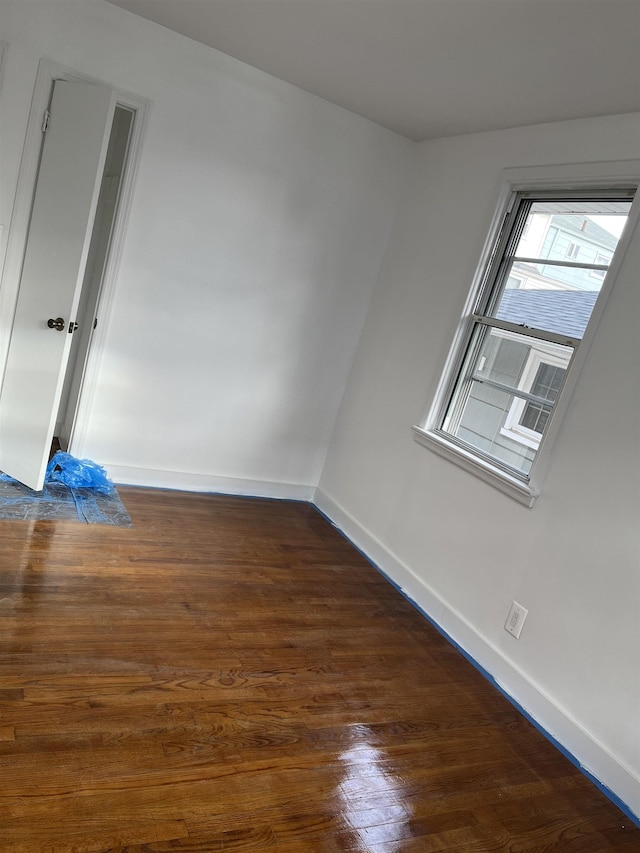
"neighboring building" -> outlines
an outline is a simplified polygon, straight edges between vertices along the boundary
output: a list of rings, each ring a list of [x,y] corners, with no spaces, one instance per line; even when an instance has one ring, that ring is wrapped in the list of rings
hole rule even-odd
[[[608,266],[619,239],[591,219],[582,215],[568,214],[537,213],[531,216],[520,241],[517,254],[522,258],[546,258],[550,260]],[[561,267],[516,261],[513,265],[507,283],[507,289],[542,289],[599,290],[604,278],[604,270],[587,270],[568,267]]]

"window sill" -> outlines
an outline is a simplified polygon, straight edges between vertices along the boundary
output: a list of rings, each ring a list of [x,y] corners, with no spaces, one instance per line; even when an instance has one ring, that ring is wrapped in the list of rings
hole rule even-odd
[[[470,452],[448,440],[441,434],[413,425],[414,438],[417,442],[455,464],[529,508],[533,507],[539,493],[530,485],[475,456]]]

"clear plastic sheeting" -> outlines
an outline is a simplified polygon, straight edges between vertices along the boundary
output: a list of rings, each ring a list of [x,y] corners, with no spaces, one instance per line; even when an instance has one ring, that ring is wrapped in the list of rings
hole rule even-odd
[[[84,523],[131,527],[131,520],[113,484],[108,494],[92,488],[73,488],[63,483],[57,482],[46,483],[42,491],[35,492],[4,473],[0,473],[0,519],[25,520],[79,521]]]

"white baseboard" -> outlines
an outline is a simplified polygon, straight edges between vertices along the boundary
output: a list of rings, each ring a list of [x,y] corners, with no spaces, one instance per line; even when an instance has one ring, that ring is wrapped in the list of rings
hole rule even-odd
[[[407,566],[403,563],[327,494],[319,488],[315,491],[314,504],[408,599],[419,610],[527,717],[624,812],[635,822],[640,822],[640,779],[631,768],[625,765],[572,718],[494,646],[483,637],[458,613]]]
[[[306,501],[312,501],[315,490],[314,486],[223,477],[186,472],[166,471],[156,469],[104,464],[109,477],[118,485],[129,485],[187,491]]]

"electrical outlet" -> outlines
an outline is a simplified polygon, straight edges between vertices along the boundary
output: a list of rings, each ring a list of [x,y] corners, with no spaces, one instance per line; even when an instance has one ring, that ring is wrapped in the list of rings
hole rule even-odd
[[[511,608],[504,627],[507,632],[511,634],[517,639],[520,637],[523,625],[528,613],[528,610],[514,600],[512,604]]]

